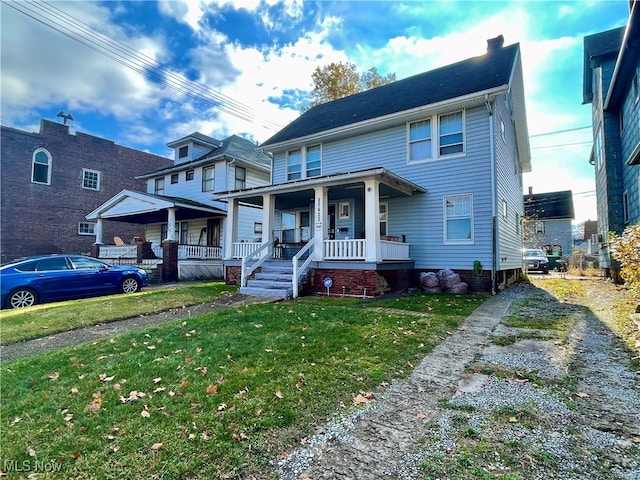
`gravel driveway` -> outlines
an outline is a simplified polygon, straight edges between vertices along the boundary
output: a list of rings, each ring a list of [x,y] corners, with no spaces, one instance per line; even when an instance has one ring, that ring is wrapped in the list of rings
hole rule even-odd
[[[469,317],[461,328],[454,332],[426,357],[407,380],[393,382],[372,401],[346,415],[337,417],[297,450],[274,466],[281,480],[358,479],[528,479],[640,479],[640,376],[630,366],[631,357],[638,354],[625,348],[605,324],[612,312],[612,289],[603,281],[588,281],[584,283],[588,305],[576,305],[557,301],[542,289],[529,285],[512,287],[487,301]],[[517,328],[509,326],[511,315],[539,321],[550,318],[550,328]]]

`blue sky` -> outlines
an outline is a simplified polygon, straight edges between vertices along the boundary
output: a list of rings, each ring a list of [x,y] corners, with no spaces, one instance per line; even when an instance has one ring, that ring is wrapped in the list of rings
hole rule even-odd
[[[73,114],[71,129],[111,139],[116,143],[165,156],[171,153],[165,145],[196,130],[219,139],[235,133],[260,143],[298,116],[310,98],[312,70],[335,61],[350,61],[363,71],[375,66],[381,74],[396,73],[397,80],[485,52],[487,39],[503,34],[506,44],[521,43],[529,130],[531,138],[533,172],[524,176],[524,191],[543,192],[572,189],[577,223],[596,217],[593,167],[588,164],[592,138],[590,127],[590,105],[582,105],[583,36],[625,25],[628,17],[627,0],[531,1],[319,1],[275,0],[213,1],[171,0],[167,1],[69,1],[1,3],[1,124],[30,131],[38,131],[40,118],[55,120],[60,109]]]

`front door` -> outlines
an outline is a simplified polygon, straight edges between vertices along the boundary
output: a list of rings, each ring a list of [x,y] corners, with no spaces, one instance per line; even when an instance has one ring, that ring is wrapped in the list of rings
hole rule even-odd
[[[336,204],[328,204],[328,236],[330,240],[335,240],[336,219],[335,217],[336,213]]]
[[[215,218],[213,219],[207,219],[207,246],[220,246],[220,218]]]

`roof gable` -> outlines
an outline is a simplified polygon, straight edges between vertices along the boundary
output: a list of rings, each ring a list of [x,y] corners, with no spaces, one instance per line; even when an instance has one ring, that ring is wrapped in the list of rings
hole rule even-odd
[[[625,30],[625,27],[618,28],[594,34],[584,37],[583,70],[583,103],[591,103],[593,94],[592,89],[592,71],[594,62],[599,63],[606,58],[610,58],[613,62],[620,49]]]
[[[519,50],[519,44],[502,47],[492,47],[488,53],[401,80],[340,99],[318,105],[310,109],[261,145],[266,146],[382,117],[492,89],[498,87],[509,85]]]

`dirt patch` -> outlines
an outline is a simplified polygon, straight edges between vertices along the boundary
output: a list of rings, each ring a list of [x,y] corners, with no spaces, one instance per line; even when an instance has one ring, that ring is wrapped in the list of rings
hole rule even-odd
[[[510,288],[485,303],[462,326],[426,357],[408,380],[394,382],[374,400],[346,415],[338,416],[302,447],[274,466],[281,480],[318,479],[504,479],[640,479],[640,378],[631,361],[638,353],[629,350],[609,328],[613,319],[612,296],[625,294],[604,281],[594,280],[584,284],[585,293],[570,301],[557,300],[545,290],[528,284]]]

